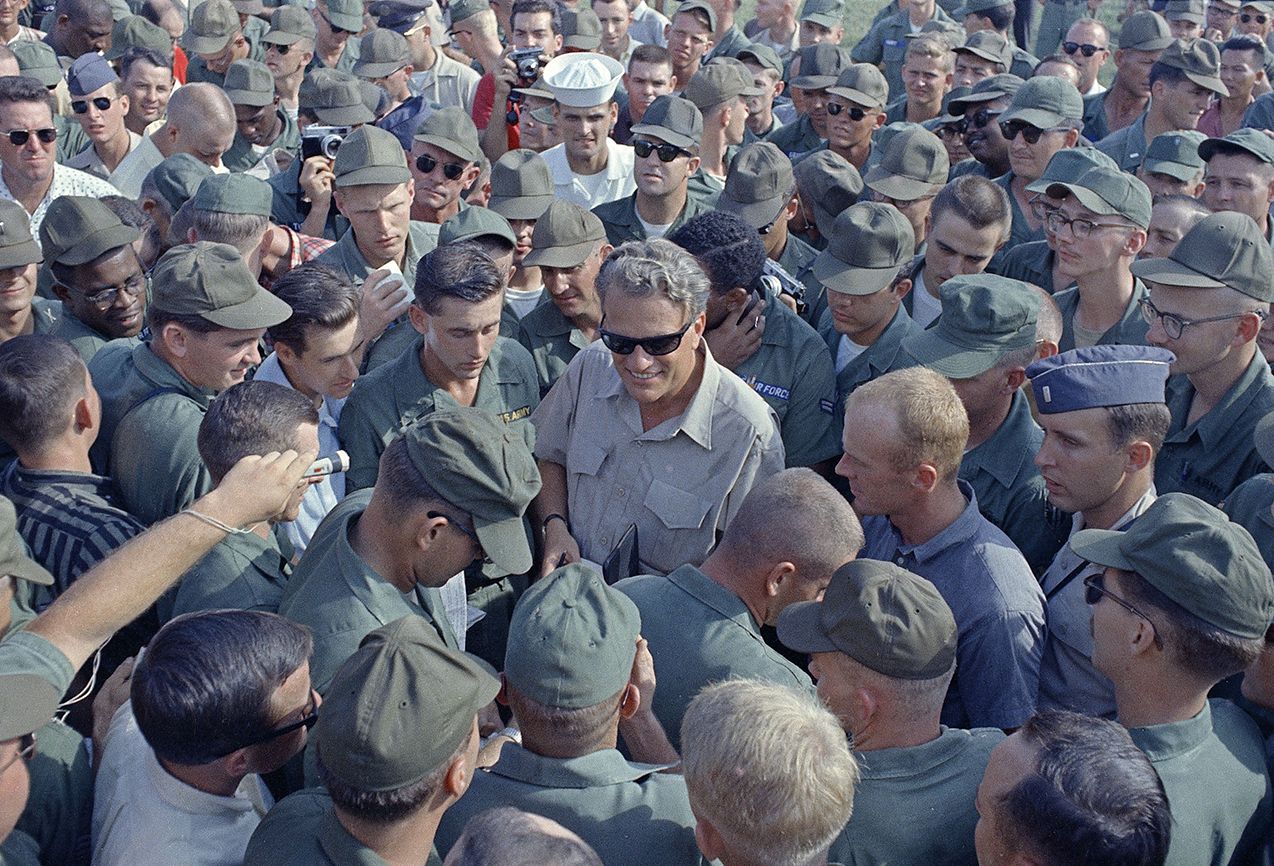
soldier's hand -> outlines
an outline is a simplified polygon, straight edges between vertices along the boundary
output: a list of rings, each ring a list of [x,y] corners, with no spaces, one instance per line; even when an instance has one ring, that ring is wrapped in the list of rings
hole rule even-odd
[[[331,160],[321,154],[305,159],[298,181],[301,191],[306,199],[315,207],[326,208],[330,206],[334,179],[333,164]]]
[[[779,301],[785,306],[789,308],[794,313],[799,313],[797,302],[796,298],[791,295],[782,292],[778,297]]]
[[[502,53],[496,67],[493,71],[495,101],[494,106],[494,111],[503,113],[504,109],[503,103],[508,97],[512,89],[518,86],[519,82],[516,65],[510,56],[515,47],[509,44]]]
[[[284,510],[297,489],[306,485],[303,476],[318,454],[312,451],[301,453],[290,449],[283,452],[271,452],[265,455],[249,455],[238,461],[225,476],[216,488],[194,503],[192,508],[234,527],[243,528],[271,519]]]
[[[655,666],[645,638],[639,636],[636,643],[636,652],[630,677],[630,683],[639,689],[641,706],[648,708],[653,707],[653,698],[656,686]]]
[[[564,522],[560,520],[551,520],[546,527],[543,548],[543,557],[540,570],[540,577],[545,577],[557,568],[581,560],[581,552],[578,544],[568,530]]]
[[[760,299],[750,307],[730,307],[721,325],[706,332],[705,337],[716,361],[732,371],[759,350],[765,326],[765,299]]]
[[[412,295],[400,275],[381,269],[371,273],[362,285],[359,312],[363,338],[369,343],[380,337],[391,323],[406,311],[412,300]]]

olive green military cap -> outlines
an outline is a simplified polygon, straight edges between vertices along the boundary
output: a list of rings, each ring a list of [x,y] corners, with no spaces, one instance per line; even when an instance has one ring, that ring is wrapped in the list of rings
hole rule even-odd
[[[43,41],[27,40],[19,40],[10,47],[18,62],[20,73],[24,76],[33,78],[48,88],[54,87],[63,80],[63,72],[54,49]]]
[[[363,16],[364,8],[364,0],[326,0],[327,16],[333,26],[354,33],[358,33],[362,31],[364,24]]]
[[[635,604],[623,593],[607,585],[598,571],[580,563],[563,566],[530,587],[517,603],[510,622],[504,672],[509,685],[543,706],[565,709],[583,709],[613,698],[629,683],[641,625],[640,614]]]
[[[539,218],[555,200],[553,180],[547,162],[537,152],[527,149],[517,149],[505,153],[492,166],[490,179],[491,185],[491,196],[487,206],[506,219],[530,220]]]
[[[1248,215],[1226,211],[1212,214],[1197,223],[1182,239],[1168,257],[1144,259],[1133,263],[1131,267],[1133,274],[1145,280],[1165,285],[1203,289],[1228,287],[1261,301],[1274,301],[1274,283],[1269,275],[1274,274],[1274,256],[1269,243],[1255,222]]]
[[[816,151],[800,160],[794,166],[793,171],[803,204],[813,215],[819,232],[825,238],[831,238],[835,221],[840,214],[856,202],[863,189],[863,181],[856,168],[841,156],[829,150]]]
[[[1219,77],[1220,65],[1220,52],[1215,43],[1205,39],[1180,39],[1175,41],[1164,50],[1160,56],[1158,62],[1180,70],[1190,81],[1221,96],[1229,96],[1229,91]]]
[[[751,75],[743,64],[733,58],[720,58],[700,67],[691,78],[683,93],[685,98],[692,102],[704,113],[729,100],[744,96],[759,96],[762,90],[755,86]]]
[[[232,62],[226,70],[223,88],[232,104],[258,108],[272,104],[275,98],[274,79],[270,69],[263,63],[246,58]]]
[[[113,61],[119,59],[129,50],[136,47],[147,48],[165,58],[171,63],[173,48],[171,36],[162,28],[139,15],[130,15],[117,20],[113,25],[111,46],[104,55],[107,60]]]
[[[1027,283],[991,274],[952,277],[944,282],[939,290],[942,313],[932,328],[914,334],[903,342],[903,349],[924,366],[952,379],[969,379],[997,365],[1006,353],[1035,346],[1039,299]]]
[[[948,124],[959,123],[962,119],[963,113],[957,114],[952,111],[951,104],[969,95],[972,91],[971,86],[956,86],[944,96],[942,106],[942,113],[937,117],[924,122],[922,126],[926,129],[935,132]]]
[[[644,114],[641,123],[634,125],[631,130],[633,135],[649,136],[682,148],[697,148],[703,134],[703,117],[698,107],[688,99],[673,95],[661,95],[653,101]]]
[[[1246,0],[1241,4],[1240,9],[1245,8],[1251,8],[1267,14],[1274,13],[1274,3],[1269,0]]]
[[[591,8],[581,5],[577,10],[562,9],[562,26],[563,48],[581,51],[596,51],[601,43],[601,26],[599,18]]]
[[[963,44],[953,49],[958,53],[967,53],[1001,65],[1005,70],[1009,69],[1013,61],[1013,53],[1012,46],[1004,35],[992,30],[977,31],[968,37]]]
[[[302,6],[288,3],[279,7],[272,12],[270,18],[270,30],[261,38],[263,43],[279,45],[291,45],[303,39],[316,39],[317,31],[313,19]]]
[[[148,180],[165,202],[171,213],[175,213],[181,206],[192,197],[204,179],[212,174],[211,167],[188,153],[178,153],[166,158],[148,174]]]
[[[452,27],[480,13],[491,9],[489,2],[485,0],[453,0],[448,5],[447,10],[450,23]]]
[[[1154,173],[1165,174],[1181,181],[1192,181],[1203,167],[1205,161],[1201,154],[1201,145],[1206,141],[1206,136],[1196,130],[1179,130],[1160,134],[1150,142],[1143,157],[1142,168],[1146,173]]]
[[[800,60],[799,75],[791,80],[791,86],[809,90],[825,89],[834,85],[842,72],[853,63],[849,52],[841,47],[827,43],[818,43],[800,49],[797,54]]]
[[[1025,82],[1018,76],[1006,73],[988,77],[976,83],[968,94],[951,100],[948,107],[952,115],[963,115],[970,109],[976,110],[981,104],[1007,98],[1012,98]]]
[[[1118,170],[1118,166],[1111,157],[1093,147],[1087,146],[1078,146],[1059,150],[1053,155],[1040,178],[1027,185],[1027,191],[1035,193],[1044,193],[1051,184],[1060,182],[1065,183],[1076,181],[1091,168],[1100,167]]]
[[[272,209],[272,191],[270,185],[258,178],[241,173],[214,173],[205,178],[198,187],[192,199],[192,205],[195,209],[207,212],[252,215],[269,217]]]
[[[759,141],[745,146],[737,153],[728,172],[723,191],[718,199],[717,209],[734,214],[758,230],[773,224],[791,199],[795,189],[795,178],[790,160],[778,147],[769,142]]]
[[[21,738],[38,730],[51,721],[58,708],[60,697],[54,685],[43,678],[32,674],[7,674],[0,674],[0,742]]]
[[[1050,198],[1063,199],[1068,195],[1073,196],[1083,206],[1094,213],[1106,216],[1122,216],[1141,228],[1148,228],[1151,216],[1152,196],[1146,184],[1132,174],[1115,169],[1097,166],[1090,169],[1074,182],[1057,182],[1049,185],[1045,193]]]
[[[1078,123],[1083,118],[1083,101],[1076,87],[1068,80],[1053,76],[1043,76],[1029,79],[1015,93],[1009,106],[998,119],[1002,123],[1014,120],[1020,120],[1041,129],[1051,129],[1070,122]]]
[[[530,116],[540,123],[550,128],[555,127],[556,123],[556,119],[551,106],[542,106],[530,111]]]
[[[267,328],[282,323],[292,314],[290,306],[261,287],[235,248],[225,244],[200,242],[173,247],[158,260],[152,275],[152,307],[174,315],[198,316],[218,327],[237,330],[247,330]]]
[[[5,497],[0,497],[0,577],[13,576],[38,585],[46,586],[54,584],[54,579],[47,570],[30,558],[23,540],[16,529],[16,512],[13,503]],[[0,736],[0,741],[22,735]],[[0,725],[3,725],[6,715],[0,712]]]
[[[1207,138],[1197,145],[1197,153],[1201,160],[1208,161],[1217,153],[1242,153],[1253,157],[1263,162],[1274,165],[1274,141],[1262,129],[1245,127],[1227,135],[1222,138]],[[1194,135],[1202,136],[1195,131]]]
[[[0,199],[0,268],[16,268],[42,261],[41,248],[31,235],[29,217],[24,208],[15,202],[7,199]]]
[[[49,205],[39,231],[44,261],[70,266],[77,266],[94,260],[105,253],[132,243],[140,236],[138,229],[125,225],[113,211],[97,198],[85,196],[61,196],[54,199]]]
[[[914,232],[909,221],[892,205],[873,202],[861,202],[848,208],[836,218],[826,247],[813,262],[813,273],[829,290],[852,295],[872,294],[890,285],[903,265],[912,259],[915,245]]]
[[[1205,23],[1205,5],[1203,0],[1169,0],[1164,9],[1163,16],[1168,21],[1189,21],[1201,26]]]
[[[181,45],[185,50],[198,54],[215,54],[223,50],[233,37],[240,32],[240,24],[237,11],[229,0],[205,0],[191,11],[188,26],[181,38]]]
[[[572,202],[558,200],[554,202],[537,221],[532,234],[532,249],[523,260],[525,266],[546,266],[556,268],[573,268],[583,263],[606,239],[605,227],[596,215]]]
[[[950,167],[949,158],[944,145],[936,135],[922,127],[917,126],[897,132],[886,145],[881,160],[871,168],[864,179],[865,185],[874,191],[891,199],[909,201],[935,195],[946,183]]]
[[[742,62],[751,62],[763,68],[767,68],[775,71],[782,75],[784,70],[784,64],[771,46],[753,43],[739,51],[737,59]]]
[[[420,123],[414,134],[414,140],[433,145],[447,152],[470,162],[481,162],[483,155],[479,142],[478,131],[467,110],[457,106],[447,106],[432,112]]]
[[[367,79],[379,79],[390,75],[411,63],[410,50],[406,39],[403,35],[392,30],[378,27],[370,31],[361,38],[359,45],[359,58],[352,70],[356,76]]]
[[[492,565],[484,572],[491,576],[526,573],[533,562],[523,517],[529,504],[540,489],[541,480],[529,440],[534,430],[529,424],[507,425],[490,411],[474,408],[453,408],[434,411],[403,430],[409,458],[440,497],[472,517],[477,537]]]
[[[359,79],[348,73],[319,67],[303,77],[298,93],[298,103],[300,109],[314,115],[321,123],[335,125],[353,125],[371,123],[375,120],[375,113],[368,108],[364,99]]]
[[[806,0],[801,9],[799,21],[810,21],[830,29],[845,22],[845,6],[843,0]]]
[[[872,109],[882,108],[888,102],[889,88],[882,72],[874,65],[863,63],[854,63],[845,68],[839,75],[833,84],[827,88],[827,93],[839,96],[865,108]]]
[[[913,40],[925,36],[937,38],[947,49],[953,51],[966,41],[967,35],[962,25],[953,21],[934,18],[924,23],[918,32],[914,33],[909,32],[904,35],[904,39]]]
[[[1118,48],[1126,50],[1135,50],[1149,52],[1161,51],[1174,42],[1168,23],[1159,15],[1153,11],[1145,10],[1129,16],[1123,23],[1118,36]]]
[[[932,582],[890,562],[861,559],[844,564],[835,572],[821,601],[793,603],[781,613],[777,626],[780,639],[787,647],[803,653],[838,652],[891,679],[929,680],[950,672],[956,659],[957,629],[951,610]]]
[[[470,657],[445,645],[432,625],[422,616],[408,615],[375,630],[366,636],[354,654],[341,665],[326,693],[315,732],[316,753],[326,771],[349,787],[363,791],[394,791],[416,783],[442,768],[471,736],[478,711],[489,704],[499,690],[499,682]]]
[[[243,15],[255,16],[263,14],[266,8],[262,0],[231,0],[232,5],[235,7],[236,11]]]
[[[1171,493],[1160,496],[1126,531],[1087,529],[1074,534],[1069,544],[1076,555],[1099,566],[1133,572],[1191,614],[1218,629],[1242,640],[1263,638],[1274,616],[1274,579],[1250,533],[1229,519],[1224,512],[1188,494]]]
[[[1012,5],[1012,0],[964,0],[966,1],[951,14],[955,21],[960,22],[968,15],[978,13],[983,13],[1002,6]]]
[[[704,17],[710,32],[715,33],[717,29],[718,20],[715,8],[706,0],[686,0],[670,15],[674,16],[679,13],[688,12],[698,13]]]
[[[406,182],[412,178],[407,165],[407,157],[398,138],[392,132],[370,125],[364,125],[350,133],[341,144],[334,161],[334,187],[340,188],[378,184],[398,184]]]
[[[486,237],[497,237],[507,241],[510,247],[516,246],[516,238],[508,221],[503,216],[487,207],[466,207],[443,222],[439,228],[438,246]]]

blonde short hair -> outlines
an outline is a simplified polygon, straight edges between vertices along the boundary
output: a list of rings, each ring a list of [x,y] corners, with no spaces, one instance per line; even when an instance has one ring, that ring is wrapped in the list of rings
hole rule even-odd
[[[775,684],[752,680],[731,680],[706,687],[690,703],[681,726],[684,778],[696,813],[710,822],[733,852],[750,862],[786,866],[800,866],[828,848],[849,820],[859,770],[844,732],[834,716],[812,696]]]
[[[905,471],[921,463],[933,464],[943,482],[952,482],[957,476],[969,435],[969,423],[967,413],[955,389],[945,377],[924,367],[915,367],[888,373],[857,388],[847,400],[846,414],[868,402],[893,411],[898,433],[892,461],[895,471]]]

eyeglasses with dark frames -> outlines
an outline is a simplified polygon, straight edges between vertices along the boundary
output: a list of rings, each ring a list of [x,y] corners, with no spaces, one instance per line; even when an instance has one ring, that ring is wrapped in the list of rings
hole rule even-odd
[[[470,538],[482,553],[480,557],[474,559],[479,562],[483,565],[492,564],[492,560],[487,555],[475,531],[465,526],[454,517],[443,512],[431,510],[426,513],[428,518],[435,519],[441,518],[446,520],[450,526]]]
[[[1069,217],[1059,209],[1046,212],[1043,218],[1048,232],[1054,235],[1060,235],[1064,229],[1069,228],[1072,237],[1076,239],[1086,239],[1096,230],[1100,228],[1122,228],[1129,229],[1135,227],[1124,223],[1098,222],[1082,217]]]
[[[640,345],[648,355],[659,357],[670,354],[679,347],[685,334],[693,323],[693,318],[677,332],[668,334],[646,337],[631,337],[600,329],[600,338],[608,350],[621,355],[631,355]]]
[[[444,178],[453,181],[459,179],[467,167],[468,163],[442,163]],[[433,172],[439,161],[427,153],[416,158],[416,167],[423,173],[427,175]]]
[[[243,741],[231,751],[234,751],[267,742],[294,732],[303,728],[309,730],[317,723],[319,715],[317,692],[311,687],[308,705],[302,711],[302,718],[278,728],[272,729]]]
[[[1243,13],[1239,17],[1242,23],[1251,23],[1254,21],[1259,25],[1265,25],[1269,19],[1266,15],[1260,14]]]
[[[1165,333],[1169,338],[1174,340],[1179,339],[1186,328],[1195,325],[1237,319],[1250,314],[1256,315],[1264,322],[1268,315],[1268,311],[1264,309],[1226,315],[1187,320],[1175,314],[1162,312],[1155,306],[1149,298],[1140,299],[1139,304],[1143,317],[1148,323],[1153,324],[1157,319],[1161,322]]]
[[[57,129],[49,127],[34,130],[20,129],[7,130],[7,135],[11,144],[15,146],[25,146],[33,133],[41,143],[50,144],[57,140]]]
[[[283,44],[269,43],[266,50],[273,50],[281,56],[287,55],[292,46],[289,44]]]
[[[690,156],[690,152],[670,143],[658,143],[643,139],[633,139],[632,144],[636,157],[643,159],[649,157],[652,152],[656,153],[661,162],[669,163],[683,155]]]
[[[1099,51],[1106,50],[1106,46],[1100,46],[1087,43],[1081,44],[1070,41],[1062,42],[1062,47],[1065,53],[1069,55],[1074,55],[1077,51],[1087,58],[1094,56]]]
[[[37,747],[37,735],[34,731],[23,736],[19,740],[19,750],[12,758],[0,767],[0,777],[11,767],[20,761],[27,762],[35,755]]]
[[[1148,622],[1154,631],[1153,641],[1159,649],[1163,650],[1163,644],[1154,621],[1140,610],[1127,601],[1104,587],[1104,573],[1096,573],[1084,578],[1085,594],[1085,601],[1090,607],[1099,603],[1103,597],[1108,598],[1135,616]]]
[[[1045,132],[1061,132],[1068,131],[1069,127],[1056,127],[1044,129],[1040,128],[1021,120],[1013,120],[999,123],[1002,134],[1006,141],[1012,141],[1020,134],[1028,144],[1035,145]]]
[[[993,120],[1003,113],[1003,109],[995,110],[983,107],[970,114],[966,112],[962,125],[962,130],[967,130],[973,128],[980,129],[985,127]]]
[[[842,104],[828,101],[825,107],[828,116],[837,116],[843,112],[847,113],[851,121],[858,122],[862,120],[866,115],[866,110],[858,106],[847,106]]]
[[[86,114],[90,103],[100,111],[108,111],[113,103],[111,98],[103,96],[99,96],[89,100],[75,100],[71,102],[71,106],[74,113],[79,114]]]
[[[146,292],[147,284],[147,276],[142,268],[140,258],[137,259],[139,269],[137,273],[120,284],[100,288],[84,295],[84,299],[100,309],[107,309],[115,303],[121,293],[126,293],[133,298],[141,297]]]
[[[327,24],[332,33],[336,35],[344,34],[351,35],[355,35],[357,31],[347,29],[336,26],[327,15],[320,12],[320,16]]]

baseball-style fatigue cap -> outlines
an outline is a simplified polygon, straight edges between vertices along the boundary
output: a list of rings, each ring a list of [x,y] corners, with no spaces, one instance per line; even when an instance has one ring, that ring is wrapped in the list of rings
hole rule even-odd
[[[843,70],[832,85],[827,88],[827,92],[841,97],[868,109],[883,108],[888,101],[889,95],[888,84],[883,74],[877,66],[864,63],[853,63]]]
[[[718,199],[717,209],[737,216],[753,227],[760,229],[773,224],[790,200],[795,189],[795,178],[790,160],[778,147],[769,142],[759,141],[743,147],[737,154],[731,164],[723,190]]]
[[[942,113],[937,117],[924,122],[922,126],[931,131],[936,131],[942,127],[962,120],[963,113],[957,114],[952,111],[951,104],[972,93],[972,87],[962,85],[953,88],[944,96],[942,106]]]
[[[903,343],[904,350],[924,366],[950,379],[969,379],[991,369],[1009,352],[1035,346],[1039,298],[1025,282],[990,274],[950,277],[940,288],[941,314],[932,328],[910,335]]]
[[[1169,257],[1145,259],[1131,263],[1132,274],[1145,280],[1170,286],[1197,288],[1215,288],[1228,287],[1261,301],[1274,301],[1274,253],[1260,229],[1248,215],[1230,211],[1213,213],[1198,223],[1182,238]]]
[[[591,107],[609,103],[614,97],[615,91],[625,71],[623,65],[613,58],[600,54],[587,52],[556,55],[545,65],[541,77],[541,84],[560,105],[583,108]]]
[[[212,174],[211,167],[188,153],[178,153],[166,158],[147,175],[172,213],[176,212],[184,203],[192,197],[204,179]]]
[[[22,206],[11,200],[0,199],[0,268],[15,268],[42,261],[42,252],[40,246],[32,237],[28,215]]]
[[[742,63],[732,58],[724,58],[725,63],[718,59],[700,67],[691,78],[683,92],[684,97],[695,104],[702,113],[730,100],[743,96],[759,96],[762,90],[755,86],[751,75]]]
[[[1033,77],[1024,82],[1014,95],[1008,108],[998,117],[1001,123],[1016,119],[1023,121],[1041,129],[1051,129],[1068,122],[1078,123],[1083,118],[1083,100],[1075,86],[1068,80],[1053,76]]]
[[[1167,47],[1159,57],[1158,62],[1182,71],[1188,80],[1221,96],[1229,96],[1229,91],[1219,77],[1220,65],[1220,53],[1215,43],[1205,39],[1178,39]]]
[[[587,6],[582,6],[576,10],[562,9],[562,25],[563,47],[587,52],[596,51],[601,44],[601,24],[595,12]]]
[[[67,71],[66,77],[69,94],[73,97],[83,97],[105,86],[120,81],[119,77],[109,63],[102,55],[92,52],[75,59]]]
[[[417,128],[414,135],[414,140],[433,145],[447,152],[470,162],[480,162],[483,158],[477,129],[467,110],[457,106],[447,106],[431,112]]]
[[[63,72],[54,49],[43,41],[29,40],[19,40],[9,47],[17,58],[21,75],[36,79],[47,88],[51,88],[63,81]]]
[[[1163,13],[1164,17],[1168,22],[1182,20],[1192,22],[1201,26],[1205,23],[1205,5],[1203,0],[1168,0]]]
[[[933,133],[918,125],[897,132],[886,145],[880,161],[870,168],[863,181],[867,187],[880,194],[896,200],[909,201],[935,195],[946,183],[950,167],[948,154],[941,140]]]
[[[447,9],[450,25],[453,27],[465,20],[491,8],[488,0],[452,0]]]
[[[792,79],[791,86],[809,90],[825,89],[834,85],[842,72],[853,63],[849,52],[841,47],[827,43],[819,43],[799,49],[797,53],[800,61],[798,76]]]
[[[256,15],[260,15],[265,12],[265,7],[262,0],[231,0],[231,3],[240,14],[252,16]]]
[[[573,709],[589,708],[614,697],[629,683],[641,625],[639,609],[623,592],[606,585],[599,571],[578,562],[558,569],[529,588],[516,605],[509,628],[504,674],[510,686],[546,707]]]
[[[61,196],[54,199],[49,205],[39,231],[44,260],[74,267],[92,261],[107,252],[134,242],[140,235],[138,229],[124,224],[114,212],[97,198],[82,196]]]
[[[736,58],[741,62],[752,62],[762,67],[777,71],[782,75],[784,68],[783,62],[771,46],[753,43],[739,51]]]
[[[223,50],[233,37],[240,32],[241,28],[237,11],[229,0],[205,0],[194,8],[190,15],[188,26],[181,38],[181,45],[185,50],[199,54],[215,54]]]
[[[801,9],[799,20],[813,22],[827,28],[831,28],[843,23],[845,16],[844,0],[806,0]]]
[[[364,24],[363,16],[364,6],[363,0],[326,0],[327,17],[335,27],[355,33],[362,32]]]
[[[968,94],[950,100],[948,107],[951,114],[958,116],[965,114],[970,108],[975,110],[983,103],[999,100],[1007,97],[1011,99],[1025,82],[1018,76],[1006,73],[988,77],[976,83]]]
[[[1003,6],[1012,5],[1012,0],[965,0],[965,2],[950,14],[955,21],[960,22],[969,14],[980,13]]]
[[[1240,0],[1211,0],[1221,5],[1237,11],[1241,8]]]
[[[538,219],[555,200],[553,180],[547,162],[537,152],[527,149],[516,149],[507,152],[492,165],[490,179],[492,192],[487,206],[504,218],[524,220]]]
[[[1095,345],[1065,352],[1031,363],[1026,370],[1040,414],[1058,414],[1086,409],[1144,403],[1165,403],[1165,386],[1175,354],[1159,347],[1128,345]]]
[[[1175,41],[1166,20],[1153,11],[1145,10],[1133,14],[1124,21],[1118,36],[1118,48],[1126,50],[1134,50],[1150,52],[1162,51]]]
[[[914,254],[914,232],[909,221],[892,205],[873,202],[861,202],[848,208],[836,218],[826,247],[814,261],[812,272],[829,290],[851,295],[870,295],[890,285],[904,264],[911,261]]]
[[[808,208],[814,217],[816,226],[823,237],[830,238],[834,231],[834,224],[838,216],[857,201],[863,190],[863,180],[855,167],[841,156],[829,150],[819,150],[801,159],[792,168],[803,205]]]
[[[478,711],[489,704],[499,690],[499,682],[470,656],[447,647],[426,618],[408,615],[368,633],[354,654],[341,665],[327,690],[314,734],[317,753],[327,771],[346,785],[361,791],[393,791],[420,781],[441,768],[471,736]]]
[[[524,257],[524,266],[545,266],[555,268],[573,268],[583,263],[606,239],[605,227],[596,215],[572,202],[556,200],[537,221],[532,234],[532,250]]]
[[[1111,157],[1091,146],[1077,146],[1059,150],[1051,158],[1040,178],[1027,185],[1027,191],[1035,193],[1044,193],[1051,184],[1060,182],[1067,183],[1076,181],[1092,168],[1101,167],[1118,170],[1118,166]]]
[[[983,30],[970,35],[963,44],[953,50],[958,53],[968,53],[989,61],[1002,65],[1006,71],[1013,63],[1013,50],[1007,38],[998,32],[990,30]]]
[[[469,207],[459,211],[440,225],[438,240],[439,246],[487,237],[497,237],[507,241],[511,247],[516,246],[516,238],[507,219],[488,207]]]
[[[405,36],[390,29],[376,27],[363,36],[359,44],[359,57],[352,70],[356,76],[367,79],[379,79],[390,75],[411,63],[410,51]]]
[[[271,71],[264,63],[246,58],[232,62],[226,71],[223,88],[232,104],[259,108],[273,103],[275,98],[274,80]]]
[[[272,204],[272,189],[264,180],[241,173],[214,173],[205,178],[199,185],[192,199],[192,206],[200,211],[261,216],[270,216]]]
[[[1252,8],[1267,14],[1274,12],[1274,3],[1269,0],[1247,0],[1242,3],[1240,8]]]
[[[0,674],[0,741],[14,740],[35,732],[51,721],[59,705],[60,696],[54,686],[42,677],[32,674]]]
[[[360,85],[360,81],[351,74],[325,68],[318,68],[304,76],[298,91],[298,104],[300,109],[315,115],[322,124],[349,125],[372,123],[375,119],[375,113],[367,107]]]
[[[530,502],[540,490],[541,480],[529,439],[535,431],[528,425],[507,425],[489,410],[462,407],[435,410],[403,430],[409,458],[441,498],[471,516],[480,544],[492,564],[483,571],[489,576],[526,573],[532,565],[532,556],[523,517]]]
[[[265,43],[280,45],[291,45],[303,39],[315,39],[317,32],[313,19],[300,5],[286,4],[274,10],[270,17],[270,29],[260,40]]]
[[[633,136],[649,136],[682,148],[697,148],[703,135],[703,117],[698,107],[688,99],[673,95],[661,95],[654,100],[643,115],[642,122],[633,126],[631,132]]]
[[[1142,169],[1148,173],[1164,174],[1181,181],[1191,181],[1203,167],[1205,159],[1200,155],[1200,145],[1207,139],[1204,134],[1195,130],[1178,130],[1157,135],[1149,144],[1143,158]]]
[[[676,10],[671,13],[669,17],[674,17],[676,14],[686,12],[697,12],[706,16],[709,29],[712,33],[716,33],[718,22],[717,15],[714,6],[705,0],[687,0],[679,5]]]
[[[350,133],[341,144],[334,161],[334,187],[339,188],[378,184],[399,184],[411,180],[406,153],[395,135],[379,127],[364,125]]]
[[[551,106],[542,106],[530,111],[530,116],[540,123],[551,128],[556,125],[556,119]]]
[[[129,15],[114,22],[111,46],[104,56],[109,61],[117,60],[133,47],[143,47],[153,51],[172,62],[173,48],[171,36],[162,28],[139,15]]]
[[[1114,169],[1098,166],[1090,169],[1074,182],[1054,182],[1047,187],[1046,194],[1050,198],[1063,199],[1068,195],[1074,196],[1084,207],[1097,214],[1108,216],[1121,216],[1143,228],[1148,228],[1151,216],[1152,197],[1146,184],[1132,174]]]
[[[930,581],[890,562],[859,558],[840,567],[834,574],[822,600],[792,604],[781,613],[777,626],[782,644],[800,653],[839,652],[876,672],[896,680],[930,680],[949,672],[956,661],[957,629],[953,614],[940,593]]]
[[[240,253],[233,246],[211,242],[177,245],[164,254],[156,264],[152,276],[152,307],[174,315],[196,315],[217,326],[229,329],[246,330],[271,327],[285,321],[292,313],[289,305],[261,287],[248,269]]]
[[[1246,127],[1229,134],[1222,138],[1205,138],[1197,145],[1197,153],[1201,160],[1208,161],[1217,153],[1228,153],[1243,152],[1265,163],[1274,164],[1274,141],[1261,129]],[[1202,138],[1202,134],[1195,132],[1193,134]]]
[[[0,496],[0,577],[13,576],[38,585],[48,586],[54,583],[53,577],[46,569],[30,558],[23,540],[16,530],[16,514],[14,505],[6,498]],[[7,734],[4,725],[8,718],[7,707],[5,712],[0,712],[0,741],[14,738],[30,732],[29,730],[16,734]],[[40,727],[52,717],[52,711],[48,716],[34,727]],[[56,706],[58,695],[54,695],[54,705]],[[0,696],[5,693],[0,689]]]
[[[1253,640],[1263,637],[1274,616],[1274,579],[1249,531],[1230,520],[1224,512],[1188,494],[1170,493],[1159,496],[1125,531],[1086,529],[1074,534],[1069,543],[1076,555],[1097,565],[1135,573],[1182,608],[1212,626],[1236,638]]]
[[[962,25],[953,21],[934,18],[924,23],[918,32],[914,33],[909,32],[904,35],[905,40],[910,40],[925,36],[932,36],[941,40],[949,50],[953,51],[965,42],[967,35]]]
[[[403,35],[410,33],[429,23],[426,17],[427,10],[436,5],[432,0],[377,0],[367,5],[367,11],[376,18],[378,27],[388,29]]]

